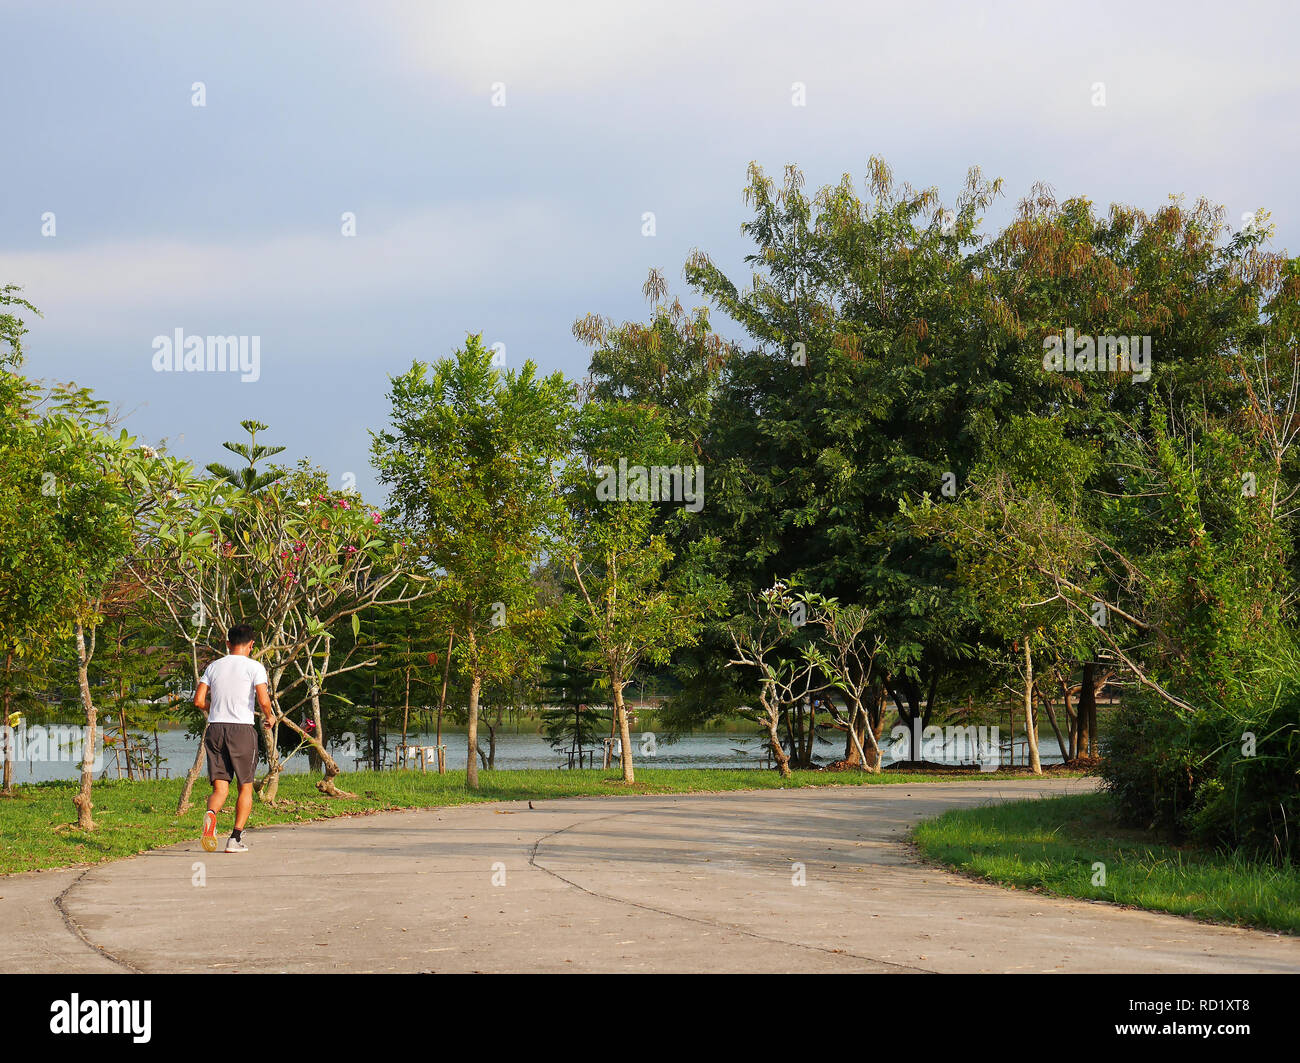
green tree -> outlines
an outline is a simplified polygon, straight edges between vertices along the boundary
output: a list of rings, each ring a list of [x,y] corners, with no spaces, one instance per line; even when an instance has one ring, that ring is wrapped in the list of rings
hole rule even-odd
[[[694,643],[706,617],[720,609],[726,589],[707,572],[707,556],[716,544],[704,538],[679,559],[669,547],[667,536],[656,531],[658,505],[630,487],[621,498],[614,481],[625,467],[655,477],[679,451],[674,445],[657,410],[639,404],[590,401],[581,408],[575,422],[575,455],[564,480],[568,508],[562,552],[571,570],[576,591],[578,615],[593,647],[590,659],[599,669],[611,696],[620,739],[622,775],[626,784],[634,781],[633,755],[623,691],[642,663],[664,664],[676,648]],[[704,488],[697,469],[678,469],[677,475],[693,477],[697,492]],[[685,509],[676,518],[689,519]]]
[[[584,748],[595,748],[609,732],[610,715],[601,709],[602,697],[597,677],[582,659],[591,660],[591,647],[585,647],[581,658],[573,651],[579,647],[582,636],[571,630],[568,643],[572,648],[555,655],[544,665],[541,694],[549,708],[542,710],[543,732],[553,748],[581,758]]]
[[[1019,398],[1026,371],[1003,349],[993,286],[980,273],[979,216],[999,191],[974,170],[954,209],[946,212],[935,191],[898,187],[882,160],[872,159],[865,196],[850,179],[807,196],[800,172],[791,166],[780,186],[753,165],[746,195],[755,213],[743,229],[754,242],[752,283],[742,288],[699,252],[686,264],[686,279],[745,330],[747,347],[728,358],[716,391],[704,444],[713,486],[704,527],[721,540],[723,573],[737,598],[758,593],[779,578],[866,609],[883,644],[879,670],[906,723],[929,720],[940,683],[972,657],[979,620],[947,591],[953,563],[943,545],[918,538],[899,512],[899,501],[961,482],[977,456],[974,426],[990,407],[1004,409]]]
[[[538,607],[533,570],[554,541],[559,505],[553,485],[553,469],[565,454],[567,410],[573,391],[560,374],[540,379],[531,361],[518,371],[498,372],[480,336],[469,336],[462,351],[431,366],[416,361],[409,372],[391,380],[391,429],[373,434],[372,454],[381,482],[388,487],[395,512],[421,552],[427,570],[437,576],[435,595],[454,634],[454,653],[470,682],[468,703],[467,786],[477,788],[478,703],[484,682],[508,676],[522,644],[540,645],[556,622],[550,609]]]
[[[44,393],[10,368],[0,368],[0,474],[5,478],[0,495],[0,656],[9,657],[19,644],[43,646],[72,633],[77,650],[78,685],[85,716],[81,786],[74,800],[79,828],[93,830],[92,773],[97,745],[97,713],[88,678],[101,596],[130,551],[153,484],[170,476],[170,464],[123,432],[113,433],[106,403],[74,384],[55,384]],[[10,344],[5,361],[16,368],[21,358],[22,321],[7,313],[0,320],[0,337]],[[4,289],[2,305],[32,308],[10,286]]]
[[[176,696],[173,683],[178,673],[167,635],[159,623],[156,604],[145,588],[123,571],[119,571],[101,599],[100,619],[96,629],[97,652],[87,677],[104,719],[104,744],[106,756],[111,750],[115,773],[128,779],[161,777],[156,748],[157,729],[172,718]]]

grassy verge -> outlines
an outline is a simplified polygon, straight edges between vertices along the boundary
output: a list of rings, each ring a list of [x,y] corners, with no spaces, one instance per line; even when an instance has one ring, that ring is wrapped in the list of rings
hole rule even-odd
[[[1119,826],[1109,795],[1088,793],[951,811],[918,826],[913,837],[924,856],[973,876],[1007,886],[1037,890],[1060,896],[1106,901],[1221,923],[1300,934],[1300,870],[1257,863],[1233,854],[1207,851],[1161,842],[1147,833]],[[1097,862],[1105,865],[1104,885],[1095,885]]]
[[[307,821],[384,810],[448,806],[475,802],[550,799],[579,796],[688,793],[828,785],[866,785],[1006,778],[1005,773],[934,773],[891,771],[878,776],[855,772],[798,772],[784,783],[775,771],[743,769],[683,770],[637,768],[638,783],[626,788],[617,774],[601,770],[533,770],[480,772],[480,789],[467,790],[463,771],[442,775],[413,772],[349,773],[339,779],[340,786],[359,795],[356,799],[327,799],[314,790],[314,776],[282,776],[277,805],[255,804],[249,827]],[[72,799],[76,786],[70,781],[19,786],[14,797],[0,799],[0,874],[103,862],[194,837],[199,833],[208,784],[201,778],[195,788],[195,806],[182,818],[174,815],[182,781],[107,781],[94,785],[96,831],[82,832],[69,825],[75,818]],[[220,827],[227,830],[233,823],[233,798],[228,801]]]

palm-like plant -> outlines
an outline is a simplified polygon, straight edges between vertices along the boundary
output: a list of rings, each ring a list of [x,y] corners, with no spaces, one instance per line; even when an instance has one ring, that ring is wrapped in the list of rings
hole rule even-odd
[[[215,477],[252,494],[258,493],[280,479],[281,474],[275,471],[259,472],[257,468],[258,462],[276,456],[285,450],[285,446],[269,446],[257,443],[256,436],[258,432],[268,430],[269,425],[253,420],[243,420],[240,425],[250,434],[248,442],[225,442],[221,445],[232,453],[246,460],[247,466],[238,469],[216,462],[206,465],[207,471]]]

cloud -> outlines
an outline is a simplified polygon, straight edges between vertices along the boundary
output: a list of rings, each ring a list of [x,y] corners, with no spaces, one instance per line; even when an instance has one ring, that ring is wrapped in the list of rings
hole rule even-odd
[[[558,268],[554,256],[584,242],[599,243],[588,222],[550,204],[517,201],[450,204],[407,213],[358,210],[356,237],[342,237],[339,222],[321,231],[268,234],[264,239],[233,242],[162,240],[117,241],[64,248],[54,238],[47,249],[0,255],[0,276],[20,279],[25,294],[65,336],[100,335],[115,321],[138,321],[144,311],[156,312],[162,332],[192,314],[242,313],[273,308],[280,313],[322,304],[367,304],[423,295],[432,302],[477,297],[492,291],[543,291],[563,282],[567,265]]]
[[[1245,138],[1258,101],[1300,90],[1300,72],[1289,45],[1298,18],[1285,4],[1243,4],[1211,31],[1193,15],[1173,21],[1166,9],[1113,0],[1089,6],[1086,19],[1075,9],[1054,9],[1035,0],[960,6],[932,1],[882,8],[848,0],[838,3],[741,2],[702,4],[680,0],[633,0],[617,4],[581,0],[555,5],[519,0],[474,0],[430,5],[402,5],[392,10],[399,54],[413,72],[488,98],[492,82],[506,82],[510,106],[546,105],[546,122],[582,124],[611,99],[649,114],[671,114],[676,122],[718,120],[717,135],[761,133],[773,116],[790,111],[790,85],[797,80],[808,85],[807,123],[850,133],[903,126],[932,135],[954,128],[1040,130],[1056,135],[1099,133],[1212,154],[1214,134]],[[1092,107],[1092,84],[1107,82],[1107,107]],[[628,111],[627,133],[642,135]]]

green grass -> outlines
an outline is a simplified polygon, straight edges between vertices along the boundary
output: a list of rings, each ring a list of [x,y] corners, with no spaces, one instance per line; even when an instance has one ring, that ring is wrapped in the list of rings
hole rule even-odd
[[[1111,798],[1104,793],[1047,798],[950,811],[915,828],[914,839],[923,855],[972,876],[1011,887],[1037,890],[1059,896],[1106,901],[1221,923],[1300,934],[1300,869],[1262,864],[1231,853],[1209,851],[1165,843],[1147,833],[1119,826]],[[1096,862],[1105,864],[1105,885],[1093,885]]]
[[[798,771],[784,783],[775,771],[755,769],[685,770],[638,768],[635,786],[626,788],[617,772],[598,770],[505,770],[480,772],[480,789],[468,791],[463,770],[442,775],[413,772],[349,772],[337,780],[341,788],[359,794],[356,799],[327,799],[314,789],[314,776],[283,775],[275,807],[256,802],[249,826],[299,822],[392,809],[438,807],[476,802],[550,799],[579,796],[688,793],[830,785],[867,785],[946,781],[995,781],[1000,773],[936,774],[897,771],[875,776],[863,773]],[[178,819],[175,814],[182,780],[97,782],[93,791],[95,831],[77,831],[72,800],[77,785],[69,781],[17,786],[15,797],[0,797],[0,874],[94,863],[120,858],[197,836],[209,787],[202,777],[194,788],[194,808]],[[221,817],[223,830],[233,825],[233,796]]]

